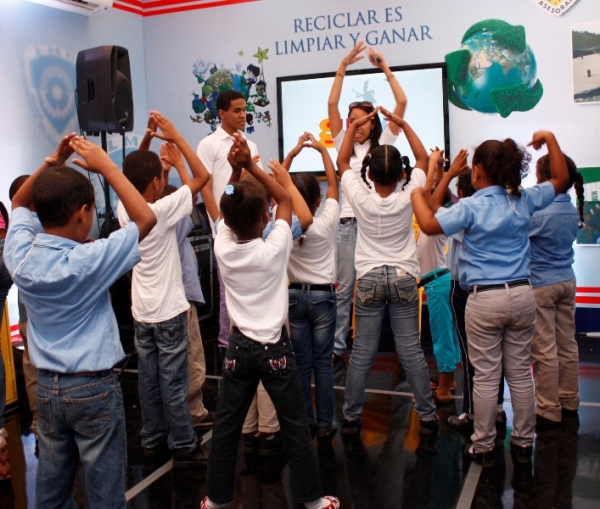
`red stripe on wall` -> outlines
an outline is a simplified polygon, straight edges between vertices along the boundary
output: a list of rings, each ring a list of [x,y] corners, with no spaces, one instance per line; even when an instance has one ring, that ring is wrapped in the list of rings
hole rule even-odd
[[[576,291],[578,292],[576,293],[596,293],[600,294],[600,287],[577,287]]]
[[[214,7],[238,4],[258,1],[260,0],[226,0],[207,2],[190,3],[189,0],[159,0],[152,2],[139,2],[139,0],[117,0],[124,3],[114,3],[114,7],[125,11],[144,16],[151,16],[209,8]],[[126,4],[134,5],[140,9],[133,9]],[[189,5],[179,5],[186,3]]]
[[[129,5],[114,3],[113,6],[114,8],[138,15],[143,16],[143,12],[141,9],[137,9],[129,6]]]
[[[576,303],[579,304],[596,304],[600,305],[600,297],[584,296],[576,296]]]

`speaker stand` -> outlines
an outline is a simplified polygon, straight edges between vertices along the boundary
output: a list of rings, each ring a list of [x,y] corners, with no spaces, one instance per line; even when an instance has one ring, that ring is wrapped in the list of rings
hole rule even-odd
[[[103,185],[105,204],[105,211],[101,216],[104,220],[100,228],[99,234],[99,238],[106,238],[119,227],[112,209],[110,197],[110,187],[105,177],[104,178],[104,187]],[[108,154],[107,143],[107,132],[101,132],[101,145],[103,150]]]

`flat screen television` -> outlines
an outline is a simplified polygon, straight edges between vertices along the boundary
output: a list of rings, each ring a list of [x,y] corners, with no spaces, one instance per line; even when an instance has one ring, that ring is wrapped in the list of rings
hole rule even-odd
[[[330,154],[335,164],[337,154],[329,131],[327,103],[336,72],[318,74],[277,77],[279,154],[281,161],[296,144],[300,135],[305,131],[310,132],[330,149]],[[449,154],[449,128],[446,69],[445,63],[420,65],[391,68],[406,94],[408,101],[405,117],[428,150],[437,146],[445,149],[445,154]],[[344,80],[339,106],[345,128],[349,103],[360,101],[369,101],[392,111],[396,105],[390,86],[380,69],[349,70]],[[306,147],[294,161],[291,172],[313,172],[324,175],[321,157],[315,150]],[[400,134],[396,144],[402,155],[407,155],[413,165],[415,160],[404,135]],[[385,118],[380,118],[385,126]]]

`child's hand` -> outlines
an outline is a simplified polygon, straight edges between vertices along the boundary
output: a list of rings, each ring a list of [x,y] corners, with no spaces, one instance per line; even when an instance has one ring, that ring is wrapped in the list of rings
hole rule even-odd
[[[236,166],[240,166],[247,169],[254,164],[251,154],[250,149],[246,141],[243,136],[239,133],[233,133],[234,142],[230,151],[232,155],[232,159],[235,163]]]
[[[317,140],[311,133],[307,132],[306,134],[307,136],[304,146],[307,147],[315,149],[316,151],[321,152],[327,148]]]
[[[156,120],[152,117],[152,111],[148,119],[147,128],[147,132],[154,132],[157,130],[158,126]]]
[[[103,174],[105,170],[113,166],[114,166],[116,170],[116,166],[105,151],[101,147],[90,142],[81,137],[74,136],[70,142],[70,148],[85,160],[75,159],[72,162],[87,171]]]
[[[392,122],[402,128],[405,123],[405,120],[401,117],[398,116],[381,106],[377,107],[388,121]]]
[[[76,137],[76,133],[73,132],[63,137],[59,143],[56,149],[52,155],[45,158],[45,163],[52,166],[60,166],[64,165],[65,161],[73,154],[73,149],[70,144],[71,140],[72,140]]]
[[[467,160],[469,153],[466,149],[461,149],[454,159],[448,171],[448,175],[453,178],[457,176],[465,170],[468,169]]]
[[[429,157],[430,159],[430,165],[434,166],[438,165],[442,165],[448,160],[443,157],[444,151],[443,149],[439,149],[436,145],[435,149],[430,149],[431,153]]]
[[[176,143],[181,136],[175,127],[167,118],[162,115],[157,111],[151,111],[149,123],[152,121],[156,123],[157,128],[159,128],[161,132],[153,131],[148,131],[150,136],[159,138],[165,141],[172,142]]]
[[[168,142],[161,145],[160,148],[160,158],[163,165],[163,169],[166,171],[170,169],[172,166],[176,167],[180,167],[184,164],[183,161],[183,157],[180,151],[174,143]]]
[[[347,66],[353,64],[365,56],[358,56],[361,52],[368,48],[365,43],[362,39],[354,47],[348,55],[342,59],[342,63]]]
[[[290,175],[287,170],[283,167],[279,161],[275,159],[271,159],[268,164],[268,167],[272,170],[274,177],[279,184],[284,188],[288,185],[293,185]]]
[[[549,131],[538,131],[533,134],[532,141],[527,144],[527,146],[532,146],[535,150],[539,150],[542,146],[546,144],[549,138],[554,138],[554,134]]]
[[[243,169],[242,162],[238,161],[238,157],[239,151],[235,141],[228,153],[227,157],[228,161],[231,166],[234,173],[241,173]]]
[[[304,132],[298,139],[298,141],[296,145],[290,150],[290,154],[292,157],[296,157],[302,150],[306,146],[307,138],[307,132]]]
[[[365,124],[373,119],[377,114],[380,108],[381,107],[376,107],[372,112],[362,117],[356,118],[350,125],[351,128],[357,128]]]
[[[370,63],[376,67],[381,68],[382,68],[387,65],[382,54],[382,53],[379,52],[371,48],[368,48],[368,56]]]
[[[260,161],[260,154],[255,154],[257,155],[252,156],[252,162],[256,164]]]

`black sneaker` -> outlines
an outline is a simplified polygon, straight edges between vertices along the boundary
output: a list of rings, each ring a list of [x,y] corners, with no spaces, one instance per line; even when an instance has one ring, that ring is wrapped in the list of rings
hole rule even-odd
[[[205,417],[198,422],[194,423],[194,429],[197,433],[204,432],[213,427],[214,423],[214,421],[212,416],[209,411]]]
[[[259,435],[255,436],[253,433],[243,434],[244,440],[244,454],[257,454],[259,445]]]
[[[533,481],[532,465],[532,447],[525,447],[519,446],[511,442],[510,447],[510,451],[513,463],[513,476],[511,482],[513,489],[521,490],[521,491],[530,489]]]
[[[420,420],[419,435],[428,436],[437,436],[439,429],[439,422],[436,416],[432,419],[428,420]]]
[[[362,424],[362,421],[359,419],[353,420],[349,420],[344,418],[342,424],[341,435],[346,436],[360,436]]]
[[[149,458],[161,458],[169,456],[170,452],[168,446],[167,440],[165,437],[160,443],[155,446],[149,447],[143,447],[144,457]]]
[[[579,419],[579,417],[578,410],[570,410],[562,407],[561,411],[561,415],[563,419],[568,418],[575,419]]]
[[[281,435],[280,431],[270,434],[261,433],[259,440],[258,453],[261,456],[273,456],[283,454],[286,452]]]
[[[555,429],[559,429],[561,426],[561,421],[554,421],[550,419],[544,417],[536,413],[536,433],[550,431]]]
[[[474,444],[468,444],[465,448],[464,453],[466,456],[480,465],[484,468],[490,468],[495,466],[496,462],[493,450],[482,452],[474,452]]]
[[[474,422],[467,413],[464,413],[459,416],[453,415],[449,417],[447,423],[453,428],[461,432],[472,434],[474,430]]]
[[[206,468],[207,464],[207,457],[201,447],[197,445],[195,449],[190,452],[182,452],[178,450],[173,450],[173,469],[184,468]]]
[[[337,427],[335,423],[331,423],[328,427],[319,427],[317,431],[317,441],[320,443],[327,442],[331,442],[331,441],[337,432]]]

